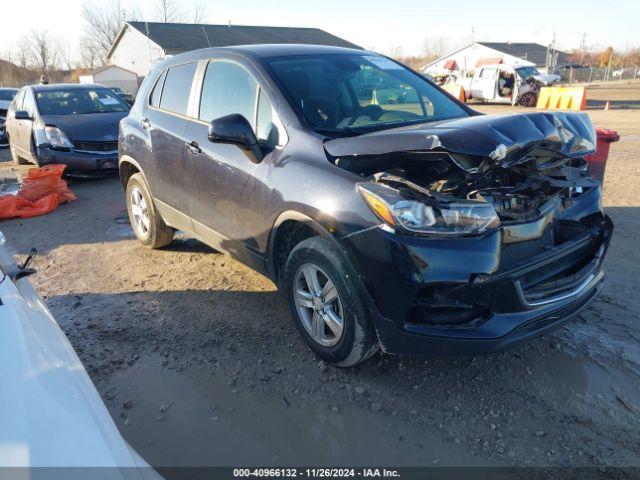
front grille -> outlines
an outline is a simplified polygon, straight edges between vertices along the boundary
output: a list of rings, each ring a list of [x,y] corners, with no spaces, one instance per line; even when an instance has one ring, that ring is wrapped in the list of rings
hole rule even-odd
[[[118,150],[118,141],[104,142],[89,142],[75,141],[74,144],[76,150],[95,152],[110,152]]]

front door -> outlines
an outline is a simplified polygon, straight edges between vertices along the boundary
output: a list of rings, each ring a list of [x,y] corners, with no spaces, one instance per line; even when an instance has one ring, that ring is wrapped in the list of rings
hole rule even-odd
[[[6,128],[8,133],[12,149],[16,149],[17,153],[22,153],[19,147],[20,141],[19,133],[20,133],[20,121],[14,118],[16,111],[21,111],[26,88],[22,88],[16,95],[12,103],[12,105],[7,116]]]
[[[36,106],[35,99],[31,90],[27,88],[22,103],[21,110],[26,111],[32,120],[22,120],[18,121],[18,139],[16,145],[20,153],[23,158],[30,158],[35,160],[35,153],[32,140],[33,134],[33,125],[36,114]]]
[[[273,122],[273,112],[267,97],[249,71],[236,62],[224,60],[214,60],[208,63],[205,73],[198,108],[198,118],[188,125],[186,136],[191,146],[187,162],[187,173],[191,202],[190,209],[196,233],[207,242],[240,258],[251,265],[260,254],[260,238],[270,230],[270,219],[265,215],[266,203],[271,194],[267,184],[270,162],[270,154],[277,142],[277,129]],[[259,163],[254,163],[245,151],[233,144],[213,143],[208,140],[208,126],[210,121],[234,113],[241,114],[251,123],[265,153],[265,158]]]

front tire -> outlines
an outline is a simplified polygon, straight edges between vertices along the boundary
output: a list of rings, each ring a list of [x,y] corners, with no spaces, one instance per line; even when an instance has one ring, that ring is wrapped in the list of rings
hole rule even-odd
[[[152,198],[142,174],[136,173],[130,177],[127,183],[126,196],[127,208],[130,222],[133,230],[137,238],[143,245],[154,249],[161,248],[171,243],[174,235],[174,230],[166,225],[153,203]]]
[[[527,92],[520,96],[518,100],[518,105],[531,108],[536,106],[537,102],[537,95],[532,92]]]
[[[306,343],[314,353],[329,363],[339,367],[351,367],[367,359],[378,350],[378,341],[362,291],[363,287],[348,267],[341,253],[326,238],[314,237],[300,242],[292,251],[287,260],[284,272],[283,284],[290,310],[297,328]]]

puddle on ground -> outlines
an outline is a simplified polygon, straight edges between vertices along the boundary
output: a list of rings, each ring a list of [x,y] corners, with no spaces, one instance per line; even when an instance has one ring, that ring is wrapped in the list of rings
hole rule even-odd
[[[396,466],[427,465],[487,465],[486,461],[468,456],[463,446],[443,440],[437,430],[431,431],[399,419],[343,405],[337,413],[326,406],[298,404],[296,397],[285,400],[275,392],[267,398],[261,398],[254,392],[243,389],[237,392],[220,376],[212,376],[205,370],[193,366],[181,373],[161,367],[161,357],[144,357],[128,369],[115,375],[108,385],[118,389],[110,410],[125,439],[153,466],[310,465],[363,465],[380,464]],[[123,402],[133,401],[126,423],[121,415]]]
[[[563,400],[567,401],[578,398],[590,398],[613,399],[618,395],[630,400],[635,404],[640,400],[640,386],[636,384],[635,377],[631,377],[613,366],[603,366],[597,363],[593,359],[556,352],[546,352],[535,365],[531,365],[536,384],[545,393],[550,393]]]
[[[17,177],[13,176],[14,177],[4,177],[0,178],[0,195],[5,194],[15,194],[19,190],[20,186],[20,182]]]

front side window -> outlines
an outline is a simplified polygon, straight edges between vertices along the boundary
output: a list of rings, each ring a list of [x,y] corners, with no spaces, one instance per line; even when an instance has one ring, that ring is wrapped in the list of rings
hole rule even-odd
[[[15,97],[12,103],[14,112],[21,111],[22,109],[23,101],[26,89],[23,89],[19,91],[19,92]]]
[[[31,92],[27,90],[24,97],[22,106],[22,110],[26,111],[29,115],[32,119],[35,115],[36,110],[35,106],[35,102],[33,96]]]
[[[275,124],[275,117],[271,106],[264,92],[261,89],[258,99],[258,109],[256,118],[256,136],[259,141],[269,146],[274,147],[278,144],[278,130]]]
[[[194,76],[196,69],[196,63],[189,63],[173,67],[168,69],[162,90],[160,105],[161,109],[183,115],[187,115],[190,94]]]
[[[265,59],[266,65],[280,85],[293,107],[305,118],[312,128],[322,133],[355,134],[399,126],[461,117],[469,115],[464,109],[436,87],[405,67],[385,57],[369,53],[356,54],[331,54],[305,55]]]
[[[199,115],[200,119],[209,122],[217,118],[234,113],[242,114],[253,126],[255,115],[257,84],[251,75],[242,67],[235,63],[220,61],[213,61],[208,64],[203,84]]]
[[[208,64],[203,83],[200,103],[199,118],[207,122],[231,114],[241,114],[248,120],[261,144],[272,147],[278,143],[278,130],[275,124],[275,116],[268,99],[256,81],[245,68],[236,63],[225,61],[213,61]]]
[[[41,115],[73,115],[103,113],[126,112],[131,108],[114,93],[110,90],[106,88],[75,88],[66,90],[43,90],[36,93],[36,100],[39,111]],[[25,108],[27,98],[29,94],[28,92],[25,97]]]

